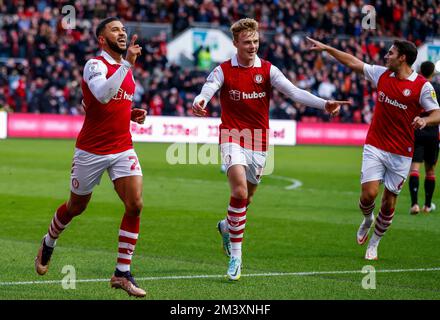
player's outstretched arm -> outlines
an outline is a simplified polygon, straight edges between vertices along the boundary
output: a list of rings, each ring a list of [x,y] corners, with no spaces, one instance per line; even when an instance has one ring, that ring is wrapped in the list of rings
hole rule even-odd
[[[318,97],[307,91],[299,88],[289,81],[285,76],[276,66],[272,65],[270,71],[271,85],[288,97],[297,102],[305,105],[311,107],[327,111],[331,116],[336,116],[339,112],[341,104],[351,104],[351,101],[343,101],[325,100],[319,97]]]
[[[309,37],[306,37],[308,41],[312,42],[312,46],[310,50],[319,52],[326,51],[341,63],[347,66],[356,72],[363,73],[364,66],[364,62],[360,60],[354,56],[339,50],[335,48],[313,39]]]

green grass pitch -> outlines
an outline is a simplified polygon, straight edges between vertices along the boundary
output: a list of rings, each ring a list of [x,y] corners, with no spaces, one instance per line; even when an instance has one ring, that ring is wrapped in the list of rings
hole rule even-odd
[[[440,270],[425,270],[440,267],[440,214],[409,216],[409,190],[406,184],[399,199],[393,224],[379,246],[379,261],[371,262],[363,260],[365,248],[356,244],[355,235],[362,217],[358,209],[359,181],[362,148],[356,147],[319,147],[313,146],[279,147],[275,148],[275,170],[272,176],[265,176],[248,212],[244,244],[243,277],[237,282],[228,282],[222,275],[226,273],[228,259],[222,252],[216,222],[225,215],[229,197],[228,184],[218,165],[168,165],[165,158],[167,144],[136,143],[136,148],[144,173],[144,209],[142,215],[140,236],[133,259],[132,270],[140,285],[148,291],[147,299],[427,299],[438,299],[440,295]],[[74,140],[40,140],[11,139],[0,141],[0,299],[129,299],[125,292],[109,288],[109,281],[116,262],[117,234],[124,208],[106,174],[94,192],[91,203],[85,213],[75,219],[61,236],[53,256],[48,274],[42,277],[35,273],[33,263],[42,236],[46,231],[55,210],[68,197],[70,169],[74,146]],[[362,281],[365,275],[360,272],[365,265],[373,265],[376,270],[376,289],[363,290]],[[61,272],[65,265],[74,266],[76,273],[76,289],[63,289],[61,281],[65,275]],[[303,185],[297,189],[287,190],[288,178],[300,180]],[[433,200],[439,199],[438,187]]]

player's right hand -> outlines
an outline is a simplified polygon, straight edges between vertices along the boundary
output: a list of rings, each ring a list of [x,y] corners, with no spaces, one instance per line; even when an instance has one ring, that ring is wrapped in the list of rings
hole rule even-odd
[[[193,114],[200,117],[202,116],[206,116],[207,115],[207,111],[204,109],[205,101],[204,99],[201,100],[197,102],[194,102],[193,106],[192,107]]]
[[[306,39],[310,41],[313,44],[310,50],[315,51],[316,51],[320,52],[325,50],[329,47],[328,46],[321,42],[316,40],[309,37],[306,37]]]
[[[128,47],[125,60],[127,60],[132,66],[134,65],[137,58],[137,57],[141,55],[141,52],[142,48],[137,44],[135,44],[135,40],[136,41],[138,37],[137,34],[134,34],[131,39],[130,42],[129,47]]]

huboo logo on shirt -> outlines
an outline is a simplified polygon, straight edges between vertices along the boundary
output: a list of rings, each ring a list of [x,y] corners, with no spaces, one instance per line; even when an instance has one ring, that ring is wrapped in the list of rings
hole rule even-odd
[[[405,110],[408,108],[407,105],[400,103],[397,100],[391,99],[387,96],[386,95],[384,92],[380,91],[378,97],[378,101],[381,102],[389,104],[399,108]],[[409,94],[411,93],[410,91]],[[407,88],[406,90],[408,90]]]
[[[111,99],[116,100],[120,100],[122,99],[132,101],[133,99],[133,94],[127,94],[124,90],[120,88],[118,91],[118,93]]]
[[[260,99],[266,97],[266,92],[256,92],[254,91],[250,93],[243,92],[236,90],[230,90],[229,92],[230,98],[231,100],[238,101],[241,99]]]

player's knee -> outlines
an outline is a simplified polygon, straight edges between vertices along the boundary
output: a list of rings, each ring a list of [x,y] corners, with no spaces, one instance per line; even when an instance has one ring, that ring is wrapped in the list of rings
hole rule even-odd
[[[361,203],[365,205],[370,204],[376,200],[377,194],[376,190],[365,190],[362,192],[361,199]]]
[[[426,171],[426,178],[431,179],[435,179],[436,175],[435,173],[435,169],[430,167],[431,168],[427,168]]]
[[[141,212],[143,208],[143,202],[142,198],[135,198],[137,199],[130,200],[125,202],[126,212],[127,214],[132,215],[140,215]]]

